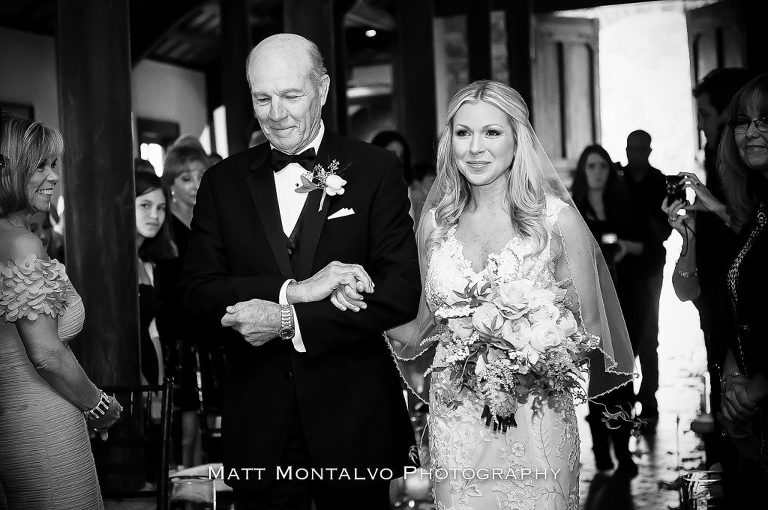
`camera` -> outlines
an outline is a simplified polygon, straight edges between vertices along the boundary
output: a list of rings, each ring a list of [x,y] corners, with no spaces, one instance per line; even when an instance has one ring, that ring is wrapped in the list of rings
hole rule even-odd
[[[666,182],[666,188],[667,204],[670,205],[675,201],[679,200],[682,201],[686,201],[685,176],[680,175],[665,176]]]

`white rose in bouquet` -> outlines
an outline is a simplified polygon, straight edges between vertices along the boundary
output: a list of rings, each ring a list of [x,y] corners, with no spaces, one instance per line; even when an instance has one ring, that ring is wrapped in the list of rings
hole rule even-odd
[[[493,304],[485,303],[476,309],[472,317],[472,325],[480,332],[491,336],[498,337],[502,327],[504,320],[499,311]]]
[[[546,349],[562,345],[564,338],[556,322],[549,320],[545,320],[534,323],[531,327],[531,346],[542,354]]]
[[[563,315],[558,321],[557,324],[560,329],[561,333],[564,337],[570,337],[578,332],[578,325],[573,315],[570,311],[566,311]]]
[[[531,328],[527,320],[523,319],[521,320],[506,320],[502,328],[502,335],[503,339],[512,345],[516,350],[521,350],[531,343]]]
[[[448,328],[460,338],[463,340],[468,340],[474,331],[471,319],[468,317],[461,317],[463,318],[448,319]]]
[[[530,314],[530,318],[532,322],[549,321],[547,320],[556,321],[560,318],[560,310],[555,306],[551,304],[544,304]]]
[[[529,303],[532,309],[533,308],[544,306],[551,305],[555,302],[556,296],[555,292],[549,288],[533,288],[529,296]]]
[[[523,316],[530,310],[529,305],[529,296],[533,290],[533,283],[527,280],[515,280],[501,286],[498,290],[498,296],[494,299],[494,303],[507,319],[517,319]]]

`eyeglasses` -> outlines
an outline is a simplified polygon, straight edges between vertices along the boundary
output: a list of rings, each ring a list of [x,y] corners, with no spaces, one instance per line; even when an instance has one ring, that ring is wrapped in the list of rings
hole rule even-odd
[[[761,132],[768,132],[768,116],[762,116],[755,119],[750,119],[744,116],[740,116],[729,119],[729,126],[737,133],[742,134],[747,132],[750,126],[754,123],[756,129]]]

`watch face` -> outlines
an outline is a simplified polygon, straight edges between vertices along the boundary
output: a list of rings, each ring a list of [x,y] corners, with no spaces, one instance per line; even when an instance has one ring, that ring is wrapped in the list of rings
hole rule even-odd
[[[284,328],[279,331],[279,336],[283,339],[288,339],[293,337],[294,335],[294,329],[292,328]]]

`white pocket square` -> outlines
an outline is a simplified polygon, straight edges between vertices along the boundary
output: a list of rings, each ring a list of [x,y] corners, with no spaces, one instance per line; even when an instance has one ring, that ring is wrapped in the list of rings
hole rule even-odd
[[[328,220],[340,218],[348,216],[355,214],[354,209],[350,208],[342,208],[328,217]]]

